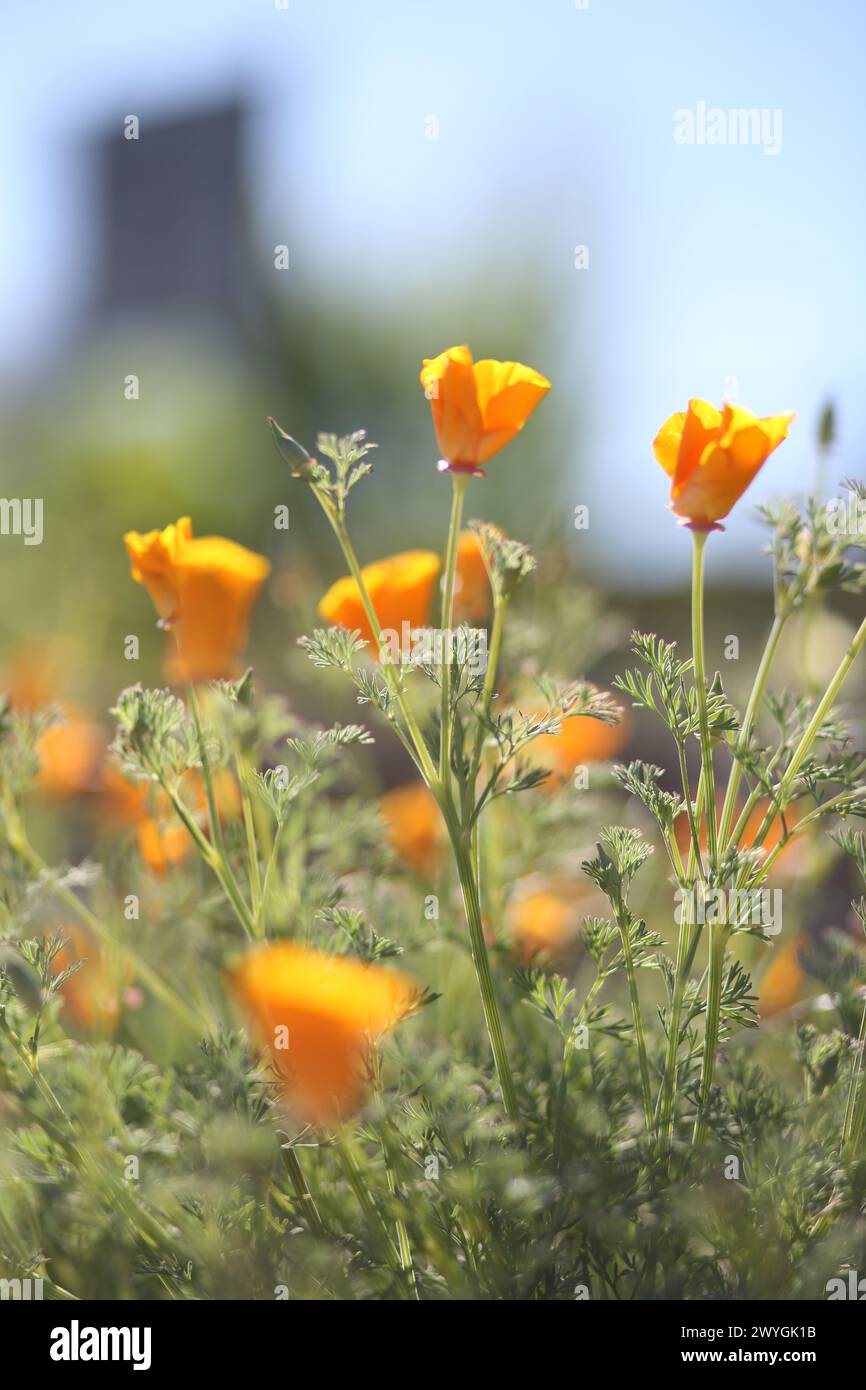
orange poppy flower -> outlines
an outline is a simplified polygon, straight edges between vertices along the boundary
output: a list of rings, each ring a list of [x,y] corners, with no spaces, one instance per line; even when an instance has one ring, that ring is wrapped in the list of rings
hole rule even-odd
[[[161,790],[156,797],[152,816],[145,811],[140,817],[136,832],[139,851],[143,861],[150,871],[163,878],[169,870],[185,862],[193,851],[193,841],[186,827],[177,816],[167,796]],[[240,791],[236,780],[228,769],[219,769],[211,775],[217,812],[222,820],[234,819],[240,814],[241,802]],[[199,773],[192,773],[185,783],[192,794],[192,801],[188,794],[184,799],[206,834],[207,802],[205,784]]]
[[[404,646],[403,624],[407,624],[409,630],[424,627],[428,622],[431,603],[440,566],[440,558],[434,553],[420,550],[400,553],[364,567],[360,573],[380,624],[379,632],[373,633],[363,605],[360,592],[354,578],[347,576],[335,582],[319,602],[319,613],[332,625],[341,625],[351,631],[357,629],[378,651],[379,633],[388,631],[397,634],[401,651]]]
[[[264,947],[246,956],[230,976],[231,987],[253,1021],[295,1110],[307,1122],[326,1125],[351,1115],[362,1104],[365,1088],[365,1058],[370,1040],[392,1028],[409,1010],[417,991],[407,976],[344,957],[333,957],[286,941]]]
[[[398,855],[412,870],[421,875],[433,875],[440,861],[443,842],[443,829],[440,811],[434,796],[424,784],[419,782],[395,788],[381,798],[380,809],[386,821],[389,842]]]
[[[115,1033],[120,1015],[119,981],[108,965],[103,950],[83,927],[65,925],[60,929],[68,944],[52,959],[53,974],[59,974],[77,960],[85,961],[60,987],[63,1017],[83,1033],[107,1036]]]
[[[800,953],[804,943],[803,935],[799,933],[777,948],[758,988],[758,1011],[761,1017],[768,1018],[791,1007],[801,999],[808,978],[800,960]]]
[[[12,651],[0,674],[0,689],[9,696],[12,709],[35,711],[50,704],[55,697],[58,681],[59,662],[57,658],[57,643],[55,639],[46,639],[41,641],[21,644]]]
[[[189,832],[179,820],[164,822],[148,817],[139,824],[136,831],[137,841],[142,860],[149,870],[159,877],[165,877],[170,867],[176,867],[186,861],[192,851],[193,845]]]
[[[459,536],[456,567],[455,604],[455,617],[457,621],[482,622],[488,617],[492,603],[492,592],[481,546],[476,535],[468,530]]]
[[[88,794],[99,790],[102,772],[102,764],[107,744],[106,732],[102,727],[71,711],[66,719],[48,728],[38,741],[39,770],[36,783],[37,790],[48,797],[62,799]]]
[[[765,799],[758,802],[747,821],[739,842],[739,847],[742,851],[751,849],[771,802]],[[775,871],[792,871],[802,854],[803,844],[802,840],[792,840],[779,854],[775,862]],[[675,835],[681,853],[686,853],[691,845],[690,829],[686,813],[682,812],[675,821]],[[780,819],[776,818],[772,823],[761,848],[765,856],[779,844],[783,831]],[[793,827],[803,814],[796,802],[786,809],[785,817],[789,830]],[[702,852],[706,850],[707,844],[706,822],[702,820],[699,837]],[[721,812],[724,798],[720,794],[716,797],[717,807],[717,820]],[[733,824],[736,824],[741,807],[735,813]]]
[[[624,712],[618,724],[610,725],[587,715],[563,718],[560,734],[543,734],[529,745],[527,755],[532,763],[550,769],[551,776],[541,785],[542,789],[552,790],[572,778],[577,768],[589,764],[609,761],[615,758],[628,741],[630,728],[627,716]]]
[[[670,507],[682,522],[698,529],[719,529],[718,522],[727,515],[771,454],[786,437],[794,414],[758,419],[741,407],[726,403],[721,412],[703,400],[694,399],[689,402],[687,411],[672,415],[661,428],[653,443],[656,458],[672,480]]]
[[[575,885],[573,891],[556,891],[548,889],[526,893],[510,906],[508,924],[515,951],[525,962],[540,954],[554,958],[560,956],[576,938],[581,915],[578,904],[582,894],[579,886]]]
[[[237,676],[240,670],[240,656],[246,643],[251,609],[272,566],[263,557],[224,537],[193,537],[190,520],[186,517],[160,531],[126,533],[124,539],[130,559],[132,578],[146,587],[164,624],[171,626],[175,643],[166,662],[170,680],[196,681]]]
[[[419,379],[430,402],[438,444],[442,457],[440,469],[477,472],[519,432],[530,415],[550,389],[551,383],[538,372],[519,363],[485,360],[475,363],[468,347],[464,345],[449,349],[433,359],[425,359]]]

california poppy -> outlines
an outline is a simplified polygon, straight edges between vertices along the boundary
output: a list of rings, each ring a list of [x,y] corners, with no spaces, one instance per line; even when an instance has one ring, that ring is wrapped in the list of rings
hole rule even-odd
[[[251,1017],[281,1079],[291,1103],[300,1116],[311,1123],[328,1124],[346,1117],[362,1104],[365,1087],[364,1062],[369,1042],[393,1027],[410,1009],[417,990],[407,976],[344,957],[333,957],[293,943],[284,942],[269,945],[247,955],[230,975],[231,988]]]
[[[550,887],[525,893],[511,904],[508,916],[509,932],[516,952],[525,962],[540,954],[554,958],[560,956],[574,942],[580,923],[580,900],[588,895],[581,885],[574,885],[563,891]]]
[[[758,988],[758,1011],[761,1017],[770,1017],[789,1008],[801,999],[807,980],[806,973],[801,962],[801,951],[804,945],[804,938],[798,933],[783,945],[777,947]]]
[[[766,813],[770,807],[769,799],[764,798],[757,803],[747,821],[739,840],[739,848],[743,851],[751,850]],[[801,858],[803,846],[802,840],[792,839],[779,853],[774,863],[776,872],[786,872],[796,868],[798,862]],[[683,811],[676,819],[674,828],[679,850],[685,854],[691,847],[691,834],[687,815]],[[779,817],[773,820],[760,848],[765,856],[777,847],[785,830]],[[792,829],[804,813],[798,803],[792,803],[785,812],[785,821],[788,829]],[[707,843],[706,821],[702,819],[699,838],[702,851],[706,851]],[[717,818],[721,812],[724,798],[720,793],[717,797]],[[734,823],[738,820],[741,807],[735,810]]]
[[[550,389],[551,383],[537,371],[520,363],[489,360],[474,362],[469,347],[464,345],[451,348],[433,359],[425,359],[419,378],[431,405],[438,444],[442,458],[441,469],[476,472],[521,430],[529,416]]]
[[[79,1031],[90,1034],[110,1035],[116,1030],[120,1011],[120,980],[107,962],[103,948],[81,926],[63,926],[61,931],[67,942],[52,960],[52,972],[57,975],[79,960],[84,962],[60,987],[63,1016]]]
[[[721,412],[703,400],[692,399],[686,411],[672,415],[661,428],[653,443],[656,458],[672,480],[670,507],[682,522],[702,530],[719,529],[718,522],[727,515],[771,454],[786,437],[794,414],[757,418],[741,407],[726,402]]]
[[[395,788],[385,794],[380,801],[380,809],[386,821],[389,842],[397,854],[409,868],[422,875],[434,873],[440,860],[443,840],[443,825],[438,805],[431,791],[421,781]]]
[[[559,734],[543,734],[528,746],[527,755],[531,763],[549,768],[551,775],[541,786],[549,791],[573,777],[577,768],[589,764],[610,761],[621,751],[629,737],[628,715],[623,714],[618,724],[610,725],[590,716],[563,717]]]
[[[440,558],[432,552],[416,550],[401,553],[363,567],[361,575],[379,622],[379,632],[372,632],[355,578],[347,576],[335,582],[319,602],[319,612],[329,623],[360,631],[361,635],[377,649],[380,632],[396,633],[399,647],[403,647],[403,623],[407,624],[409,630],[423,627],[428,623],[431,603],[440,566]]]
[[[60,799],[88,794],[98,791],[101,785],[102,766],[107,744],[106,732],[101,726],[90,721],[73,710],[69,710],[65,718],[49,727],[41,736],[37,745],[39,765],[36,787],[45,796]]]
[[[492,602],[491,585],[481,546],[477,537],[473,532],[467,531],[460,534],[457,553],[455,597],[455,619],[459,622],[482,622],[489,616]]]
[[[130,559],[132,578],[146,586],[163,622],[172,629],[175,646],[169,649],[167,667],[171,680],[196,681],[237,676],[240,669],[239,659],[246,642],[251,609],[271,568],[267,559],[224,537],[193,537],[189,517],[158,531],[146,533],[129,532],[124,538]]]

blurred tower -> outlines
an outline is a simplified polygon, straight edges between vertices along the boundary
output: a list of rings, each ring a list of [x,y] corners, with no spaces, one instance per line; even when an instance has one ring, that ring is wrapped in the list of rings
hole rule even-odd
[[[254,308],[255,288],[249,270],[242,170],[243,107],[231,102],[206,111],[153,123],[142,113],[136,138],[127,138],[123,126],[96,141],[97,179],[102,205],[101,252],[92,313],[97,327],[116,318],[167,311],[183,316],[204,314],[226,327],[238,329]]]

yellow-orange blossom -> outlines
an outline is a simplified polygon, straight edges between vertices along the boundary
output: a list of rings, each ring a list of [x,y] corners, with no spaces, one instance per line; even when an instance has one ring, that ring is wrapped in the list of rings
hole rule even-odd
[[[170,679],[195,681],[231,677],[239,674],[239,658],[246,642],[251,609],[270,570],[269,561],[225,537],[193,537],[190,519],[186,516],[173,525],[143,534],[128,532],[124,538],[131,565],[132,578],[146,587],[164,624],[170,625],[176,640],[176,651],[166,659]]]
[[[467,345],[450,348],[435,358],[424,361],[420,379],[430,402],[443,467],[455,471],[477,471],[521,430],[526,420],[550,389],[551,383],[537,371],[520,363],[490,360],[474,361]]]
[[[692,399],[685,412],[674,414],[665,422],[652,444],[656,458],[672,480],[670,506],[683,523],[702,530],[718,529],[718,522],[727,515],[770,455],[786,437],[793,413],[758,419],[741,407],[726,402],[721,412],[701,399]]]
[[[335,957],[289,942],[279,942],[249,953],[229,976],[233,991],[250,1015],[298,1115],[312,1123],[326,1125],[347,1117],[361,1104],[365,1087],[364,1060],[368,1043],[394,1026],[409,1011],[418,992],[408,976],[345,957]]]

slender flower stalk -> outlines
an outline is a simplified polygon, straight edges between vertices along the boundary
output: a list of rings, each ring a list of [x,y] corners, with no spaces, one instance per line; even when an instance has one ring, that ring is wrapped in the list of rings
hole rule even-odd
[[[775,801],[778,808],[784,810],[789,800],[797,775],[825,721],[858,654],[866,641],[866,619],[864,619],[847,649],[814,712],[794,752],[776,791]],[[770,825],[774,816],[774,807],[767,811]],[[759,843],[763,842],[767,832],[762,825],[763,834]]]
[[[864,1050],[866,1050],[866,1004],[863,1013],[857,1043],[857,1051],[848,1094],[842,1139],[842,1150],[843,1158],[849,1161],[855,1157],[861,1140],[866,1114],[866,1067],[864,1067]]]
[[[248,862],[248,872],[254,934],[259,934],[263,926],[262,899],[262,884],[256,828],[253,808],[248,781],[248,771],[239,751],[235,759],[235,768],[241,793]]]
[[[785,625],[792,610],[787,605],[776,613],[765,645],[733,751],[733,759],[719,824],[719,839],[723,849],[726,847],[736,806],[737,795],[742,777],[742,766],[740,757],[748,748],[758,715],[771,669]]]
[[[453,473],[452,478],[452,504],[445,558],[442,592],[440,645],[442,653],[440,668],[441,699],[439,780],[445,795],[450,798],[451,770],[450,762],[451,748],[451,667],[452,645],[449,639],[453,619],[455,574],[463,504],[469,477],[468,473]]]
[[[698,1147],[705,1141],[707,1130],[707,1111],[711,1095],[720,1030],[720,1017],[725,955],[728,932],[728,928],[721,923],[710,925],[709,963],[707,979],[706,1020],[699,1093],[698,1111],[693,1132],[693,1144]]]
[[[647,1134],[654,1135],[655,1122],[646,1040],[628,923],[624,913],[617,913],[617,923],[620,933],[625,963],[639,1065],[642,1097]]]
[[[122,955],[137,978],[189,1029],[199,1036],[213,1032],[213,1024],[207,1016],[188,1003],[174,987],[170,984],[128,945],[115,935],[106,923],[90,910],[74,892],[58,879],[30,841],[19,815],[7,805],[4,812],[8,839],[15,851],[41,881],[45,883],[54,897],[76,916],[101,944],[110,946]]]
[[[314,1233],[320,1237],[325,1237],[327,1232],[303,1170],[299,1156],[294,1145],[290,1143],[281,1145],[281,1152],[285,1168],[298,1200],[301,1211],[305,1214]]]
[[[713,757],[707,710],[704,650],[704,552],[708,532],[693,528],[692,630],[694,674],[698,707],[703,774],[706,792],[705,801],[708,858],[711,872],[718,868],[718,844],[717,837]]]
[[[484,932],[480,899],[471,842],[454,822],[453,815],[449,813],[446,820],[457,867],[470,939],[470,946],[487,1029],[506,1112],[515,1125],[519,1123],[519,1107],[499,1009],[497,1003]]]

